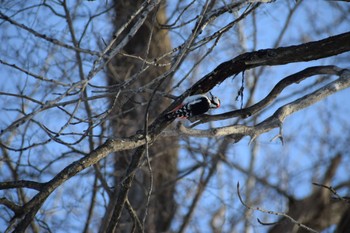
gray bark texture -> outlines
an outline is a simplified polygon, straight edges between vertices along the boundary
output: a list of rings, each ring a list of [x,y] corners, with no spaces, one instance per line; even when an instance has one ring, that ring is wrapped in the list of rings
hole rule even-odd
[[[158,232],[165,231],[169,228],[171,220],[176,210],[176,205],[174,199],[175,188],[171,181],[175,179],[177,174],[177,137],[160,138],[153,144],[149,148],[148,152],[151,163],[153,181],[150,180],[151,173],[146,164],[139,170],[136,173],[135,179],[128,195],[128,200],[141,222],[147,212],[147,215],[144,228],[145,232]],[[144,130],[146,113],[148,113],[148,122],[152,122],[165,106],[169,105],[170,101],[164,98],[154,97],[148,110],[147,107],[148,103],[151,99],[152,91],[156,88],[160,91],[164,91],[168,88],[170,83],[168,82],[160,86],[155,85],[150,87],[151,93],[143,93],[131,92],[124,95],[118,99],[118,103],[114,107],[114,114],[112,114],[111,125],[114,137],[126,137],[134,134],[139,130]],[[158,22],[164,22],[166,18],[165,9],[160,5],[147,19],[136,34],[124,48],[123,53],[141,57],[148,60],[156,58],[160,56],[171,49],[170,40],[165,30],[161,30],[158,26]],[[127,80],[136,75],[137,79],[132,87],[136,90],[150,82],[155,78],[166,71],[169,68],[165,66],[157,67],[150,67],[140,75],[136,74],[146,66],[143,61],[133,58],[129,58],[121,55],[117,55],[108,66],[109,70],[109,74],[108,78],[110,85],[117,85]],[[116,1],[115,8],[116,15],[115,24],[116,31],[128,20],[128,17],[138,9],[142,1]],[[130,162],[134,150],[115,153],[115,187],[121,184],[122,180]],[[121,217],[120,223],[117,227],[117,232],[130,232],[135,220],[130,217],[129,211],[124,210]],[[107,213],[104,220],[105,222],[102,227],[107,227],[110,218],[116,203],[118,188],[116,188],[115,193],[110,202]],[[149,205],[146,212],[148,191],[152,185],[152,192]],[[169,62],[167,59],[163,59],[158,62],[164,63]],[[119,113],[124,111],[124,115]],[[127,29],[125,33],[129,33]]]

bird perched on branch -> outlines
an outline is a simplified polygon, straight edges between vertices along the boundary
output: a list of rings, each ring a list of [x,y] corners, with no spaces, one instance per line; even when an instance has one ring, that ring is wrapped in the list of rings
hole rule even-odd
[[[203,114],[209,110],[210,109],[219,108],[220,106],[220,101],[218,97],[214,96],[209,92],[209,96],[203,94],[190,96],[186,98],[185,99],[182,104],[181,104],[172,111],[166,114],[167,119],[174,119],[179,117],[182,118],[186,118],[195,116]]]

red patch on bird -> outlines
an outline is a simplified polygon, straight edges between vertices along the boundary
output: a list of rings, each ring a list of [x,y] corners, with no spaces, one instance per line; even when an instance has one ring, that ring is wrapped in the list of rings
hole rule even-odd
[[[176,111],[184,106],[183,102],[182,104],[179,105],[170,112],[175,112]]]

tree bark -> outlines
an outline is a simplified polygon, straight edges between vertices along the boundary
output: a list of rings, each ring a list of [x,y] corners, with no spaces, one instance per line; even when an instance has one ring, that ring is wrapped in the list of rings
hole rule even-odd
[[[128,194],[128,199],[132,208],[136,211],[138,217],[141,222],[147,212],[144,230],[146,232],[162,232],[168,229],[176,209],[176,205],[173,197],[174,193],[174,185],[168,184],[177,177],[177,137],[159,139],[148,149],[152,171],[146,165],[136,173],[135,180]],[[152,93],[143,93],[131,92],[119,98],[118,103],[114,106],[111,124],[114,137],[126,137],[134,134],[139,130],[143,130],[147,112],[150,123],[169,103],[168,99],[153,98],[148,110],[147,105],[151,98]],[[164,6],[160,5],[146,20],[137,33],[124,48],[123,53],[143,58],[147,60],[153,60],[171,49],[170,40],[166,31],[156,26],[158,22],[165,23],[166,15]],[[118,55],[108,65],[109,71],[108,81],[110,85],[115,85],[136,76],[137,81],[132,85],[131,89],[136,89],[145,85],[167,70],[168,66],[158,66],[149,67],[145,72],[138,74],[146,65],[142,60]],[[112,224],[110,220],[117,201],[118,188],[124,178],[125,173],[129,165],[134,150],[115,153],[115,189],[111,199],[100,231],[105,232],[107,226]],[[128,1],[115,1],[115,10],[116,14],[115,27],[117,31],[139,7],[143,1]],[[124,210],[121,217],[121,221],[117,227],[117,232],[131,232],[135,219],[131,218],[129,212]],[[147,196],[151,186],[153,191],[150,200],[149,206],[147,209]],[[169,82],[156,89],[163,92],[170,86]],[[169,59],[165,58],[158,62],[162,63],[168,63]],[[151,91],[157,88],[154,84]],[[121,38],[128,33],[128,29]]]

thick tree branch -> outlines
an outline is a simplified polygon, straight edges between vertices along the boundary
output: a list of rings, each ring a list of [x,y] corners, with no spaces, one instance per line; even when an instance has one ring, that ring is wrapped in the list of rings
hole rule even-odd
[[[307,78],[317,75],[326,74],[331,75],[335,75],[340,72],[340,68],[335,66],[316,66],[314,67],[310,67],[303,70],[299,72],[293,74],[279,81],[273,88],[267,96],[257,103],[249,107],[220,114],[214,115],[205,115],[200,117],[198,122],[195,123],[195,125],[213,121],[222,120],[234,117],[238,117],[245,118],[255,114],[264,109],[275,100],[280,93],[287,87],[293,84],[298,84]]]
[[[219,84],[229,77],[239,74],[240,72],[260,66],[264,66],[281,65],[290,63],[315,60],[336,55],[350,51],[350,32],[345,33],[330,37],[317,41],[292,46],[275,48],[276,49],[267,49],[250,52],[240,55],[235,58],[220,64],[211,72],[205,76],[191,87],[185,94],[189,95],[209,92],[215,85]]]
[[[242,136],[250,136],[252,140],[263,133],[267,132],[275,128],[281,127],[284,120],[288,116],[295,112],[303,109],[310,106],[319,101],[343,89],[350,87],[350,70],[343,70],[339,68],[334,69],[336,68],[332,67],[340,77],[336,80],[315,91],[296,100],[279,108],[272,116],[266,119],[262,122],[258,124],[253,126],[239,125],[234,125],[226,127],[215,128],[206,130],[199,130],[195,129],[187,128],[180,124],[177,132],[167,132],[166,135],[169,136],[178,136],[182,134],[189,136],[204,137],[214,137],[225,136],[230,135],[236,138],[242,138]]]
[[[310,61],[337,55],[346,52],[350,52],[350,32],[345,33],[330,37],[317,41],[296,45],[255,51],[242,54],[217,66],[214,70],[206,75],[192,86],[174,101],[162,114],[165,114],[173,109],[177,106],[188,96],[196,94],[205,93],[228,78],[246,70],[261,66],[265,66],[280,65],[297,62]],[[161,123],[165,119],[158,118],[155,123],[156,125]]]
[[[41,206],[50,194],[59,186],[70,178],[74,176],[79,172],[97,163],[111,153],[117,151],[132,149],[140,146],[146,143],[144,139],[142,134],[139,139],[137,135],[136,136],[128,139],[110,140],[106,141],[104,144],[97,148],[88,155],[76,161],[69,165],[59,173],[50,181],[45,184],[42,188],[41,192],[36,195],[27,203],[23,206],[22,211],[24,215],[23,219],[16,228],[16,232],[23,232],[30,223]],[[147,141],[151,142],[153,141],[151,138]],[[22,217],[20,216],[15,216],[15,218]]]
[[[15,188],[27,188],[36,190],[40,191],[44,186],[46,184],[31,181],[25,180],[18,180],[18,181],[0,182],[0,190]]]

